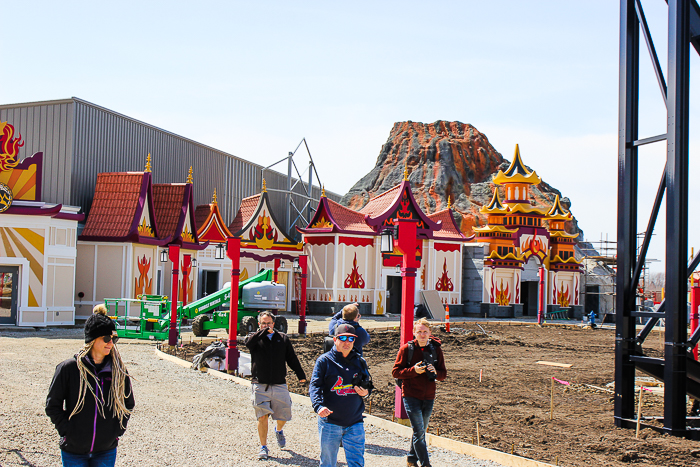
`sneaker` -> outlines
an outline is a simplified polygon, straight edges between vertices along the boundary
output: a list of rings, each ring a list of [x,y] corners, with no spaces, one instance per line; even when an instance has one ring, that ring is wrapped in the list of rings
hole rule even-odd
[[[259,460],[263,460],[268,459],[269,453],[267,446],[262,446],[258,454],[258,458]]]
[[[275,428],[275,432],[277,443],[280,448],[284,448],[286,444],[286,439],[283,430],[278,432]]]

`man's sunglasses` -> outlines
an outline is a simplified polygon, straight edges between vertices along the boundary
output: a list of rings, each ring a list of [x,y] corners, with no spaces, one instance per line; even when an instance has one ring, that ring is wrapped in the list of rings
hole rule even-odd
[[[350,342],[354,342],[356,338],[355,336],[351,336],[343,335],[344,336],[340,336],[336,337],[341,341],[344,342],[348,341]]]
[[[106,343],[112,342],[115,344],[118,342],[119,338],[118,336],[114,336],[108,335],[110,336],[103,336],[102,338],[105,344]]]

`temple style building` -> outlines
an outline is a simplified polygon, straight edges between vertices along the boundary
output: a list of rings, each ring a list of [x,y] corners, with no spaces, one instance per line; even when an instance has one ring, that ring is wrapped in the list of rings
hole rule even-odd
[[[431,294],[438,304],[449,305],[456,311],[461,310],[462,248],[466,238],[456,225],[450,207],[430,215],[425,214],[415,201],[406,171],[403,182],[387,191],[370,199],[362,209],[355,211],[322,196],[315,215],[307,227],[299,230],[303,233],[304,252],[309,255],[310,269],[310,282],[307,289],[307,300],[309,313],[329,314],[332,310],[339,311],[346,303],[359,302],[362,314],[400,313],[402,280],[400,270],[401,254],[381,254],[380,249],[380,234],[386,228],[393,227],[395,219],[412,219],[417,221],[418,237],[423,240],[421,248],[416,251],[416,256],[422,260],[416,279],[416,303],[427,300]]]
[[[137,298],[143,294],[171,295],[172,265],[170,261],[162,262],[160,252],[169,245],[177,245],[181,248],[178,280],[179,300],[188,303],[194,299],[197,288],[197,274],[185,257],[194,258],[198,251],[207,247],[208,243],[200,243],[195,227],[191,171],[186,183],[152,184],[152,176],[149,156],[145,170],[140,172],[98,173],[93,203],[84,228],[78,240],[76,292],[81,298],[77,307],[76,318],[85,319],[90,315],[95,304],[103,303],[105,298]]]
[[[73,324],[75,311],[73,294],[76,271],[76,240],[79,221],[84,220],[84,214],[79,214],[80,208],[42,201],[42,183],[44,156],[42,152],[37,152],[19,162],[19,152],[24,143],[21,136],[15,136],[15,128],[9,123],[0,121],[0,325],[35,326],[45,326]]]
[[[580,320],[583,310],[580,301],[582,269],[574,254],[576,236],[565,233],[565,223],[572,220],[572,214],[564,210],[558,196],[550,209],[534,206],[530,201],[529,187],[540,184],[541,180],[534,171],[528,170],[522,162],[517,144],[513,161],[505,172],[499,171],[493,180],[495,184],[503,186],[504,200],[501,201],[498,186],[494,191],[493,197],[489,205],[482,207],[481,212],[487,215],[487,226],[474,228],[476,242],[488,244],[488,255],[484,256],[482,313],[490,317],[516,317],[536,314],[538,295],[538,270],[543,267],[546,272],[545,292],[547,311],[570,310],[569,315]]]

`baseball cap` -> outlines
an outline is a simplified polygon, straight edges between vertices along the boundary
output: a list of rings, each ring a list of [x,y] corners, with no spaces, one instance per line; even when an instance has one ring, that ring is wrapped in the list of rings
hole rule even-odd
[[[344,335],[348,335],[358,337],[356,336],[354,327],[348,324],[340,324],[336,329],[335,335],[336,337]]]

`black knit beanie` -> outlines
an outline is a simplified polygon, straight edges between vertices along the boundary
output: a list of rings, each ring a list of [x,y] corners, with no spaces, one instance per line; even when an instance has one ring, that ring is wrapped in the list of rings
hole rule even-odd
[[[85,343],[88,343],[100,337],[111,335],[113,331],[116,331],[116,327],[112,319],[102,314],[94,313],[86,321],[84,330],[85,336]]]

